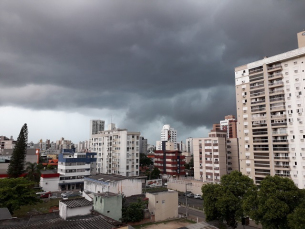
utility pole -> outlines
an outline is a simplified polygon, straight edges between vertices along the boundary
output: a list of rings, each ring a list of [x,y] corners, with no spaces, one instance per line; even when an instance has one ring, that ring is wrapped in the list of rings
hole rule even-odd
[[[186,188],[185,196],[186,198],[186,217],[188,217],[188,210],[187,197],[187,185],[192,185],[192,183],[187,183],[185,184]]]

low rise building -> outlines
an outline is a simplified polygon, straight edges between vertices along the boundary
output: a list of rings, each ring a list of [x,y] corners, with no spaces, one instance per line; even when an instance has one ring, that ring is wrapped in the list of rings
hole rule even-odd
[[[104,192],[106,193],[95,193],[94,195],[93,202],[93,206],[94,210],[106,216],[115,220],[120,221],[122,217],[122,196],[123,195],[114,193],[108,192]]]
[[[148,198],[148,207],[150,214],[154,216],[155,221],[159,221],[166,220],[172,218],[177,218],[178,216],[178,192],[174,191],[166,191],[168,192],[147,193],[146,194],[146,198]]]
[[[100,174],[96,175],[87,177],[84,177],[84,189],[86,192],[99,193],[111,192],[117,194],[124,194],[126,197],[139,194],[142,194],[142,182],[141,177],[127,177],[119,175],[107,174]]]
[[[60,174],[55,170],[44,170],[46,171],[41,171],[40,184],[40,186],[43,190],[48,192],[49,191],[53,192],[54,191],[59,191],[59,180]]]
[[[79,198],[75,199],[63,200],[59,201],[59,207],[60,217],[64,219],[65,220],[72,217],[79,216],[90,215],[92,208],[92,201],[88,201],[87,199],[83,198]]]

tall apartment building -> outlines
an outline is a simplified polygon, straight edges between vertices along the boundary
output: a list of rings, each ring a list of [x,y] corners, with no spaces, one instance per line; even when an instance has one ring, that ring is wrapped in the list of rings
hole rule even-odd
[[[148,148],[147,139],[143,138],[145,137],[140,137],[139,143],[140,145],[140,153],[142,153],[146,155],[147,155],[148,152],[147,149]]]
[[[227,115],[226,117],[225,115],[225,120],[221,120],[219,124],[215,124],[213,125],[213,129],[226,130],[227,132],[227,138],[237,138],[237,121],[235,117],[236,116],[231,115]]]
[[[174,144],[174,150],[177,150],[177,131],[173,128],[169,127],[171,126],[167,124],[165,125],[164,125],[161,131],[161,141],[157,141],[156,144],[156,150],[162,150],[162,141],[166,141],[171,142]]]
[[[299,188],[305,188],[305,124],[304,101],[305,91],[305,31],[297,33],[299,48],[294,50],[270,57],[235,68],[236,100],[237,104],[238,126],[239,149],[240,155],[240,169],[242,173],[247,175],[253,179],[258,184],[267,175],[276,175],[291,178]]]
[[[105,123],[105,121],[101,120],[90,120],[90,136],[96,134],[97,134],[101,131],[104,131]]]
[[[225,120],[221,120],[219,124],[213,124],[213,128],[209,134],[209,138],[192,138],[192,147],[194,158],[194,179],[201,180],[211,182],[219,182],[222,175],[228,174],[234,170],[239,170],[238,140],[236,135],[237,131],[236,119],[233,115],[225,116]]]
[[[111,123],[108,128],[108,130],[102,131],[97,134],[92,135],[91,142],[91,150],[97,153],[97,173],[113,174],[117,174],[125,176],[135,176],[139,175],[139,148],[140,132],[131,132],[126,129],[120,129],[115,127],[115,124]]]
[[[222,130],[210,130],[209,137],[205,138],[193,138],[194,177],[197,180],[199,180],[216,183],[220,182],[220,178],[227,173],[227,162],[226,131]]]

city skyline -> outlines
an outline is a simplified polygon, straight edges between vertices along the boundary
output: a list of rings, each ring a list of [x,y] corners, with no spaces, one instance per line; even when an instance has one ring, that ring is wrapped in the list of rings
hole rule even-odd
[[[159,139],[161,127],[168,123],[180,133],[177,141],[184,140],[189,137],[206,137],[213,125],[225,115],[236,115],[234,73],[235,67],[297,48],[296,34],[304,29],[305,16],[302,11],[305,2],[289,2],[267,1],[258,4],[257,1],[215,1],[211,2],[199,1],[158,1],[146,2],[134,0],[116,2],[110,1],[89,2],[85,1],[45,2],[16,2],[6,1],[0,3],[0,29],[2,36],[0,43],[0,93],[1,135],[17,137],[23,124],[27,122],[29,129],[29,140],[34,142],[47,139],[55,141],[63,137],[77,143],[89,138],[89,122],[93,119],[105,120],[107,126],[111,121],[121,128],[126,128],[132,131],[139,131],[152,145]]]

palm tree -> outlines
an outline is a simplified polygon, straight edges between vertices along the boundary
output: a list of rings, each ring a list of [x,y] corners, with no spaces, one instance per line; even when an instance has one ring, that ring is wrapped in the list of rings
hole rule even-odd
[[[26,170],[27,176],[26,174],[27,179],[29,179],[30,180],[38,183],[40,180],[41,171],[40,173],[41,167],[40,169],[38,165],[36,164],[38,163],[34,163],[28,162],[26,164]]]

